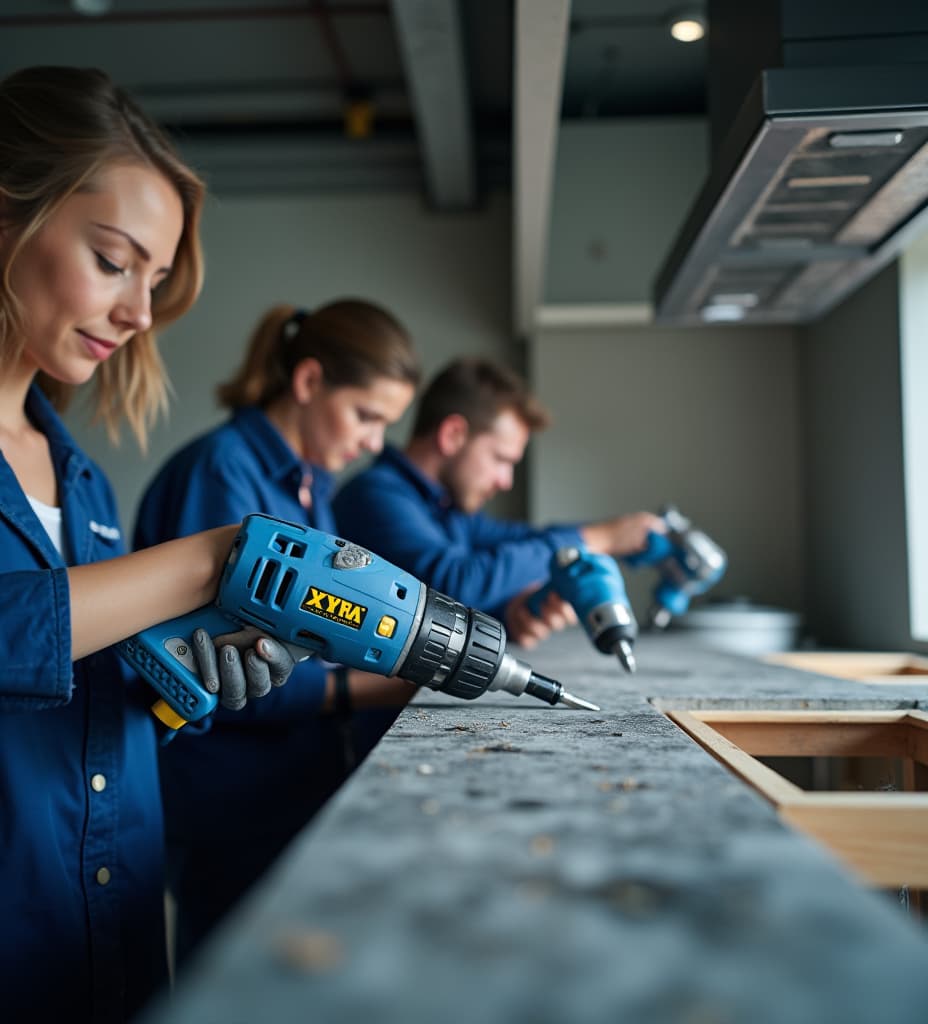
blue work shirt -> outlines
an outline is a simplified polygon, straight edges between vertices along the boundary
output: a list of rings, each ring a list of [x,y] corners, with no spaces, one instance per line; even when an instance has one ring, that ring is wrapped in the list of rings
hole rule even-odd
[[[222,841],[223,837],[240,839],[245,829],[260,842],[261,835],[297,829],[341,782],[339,742],[331,717],[317,714],[324,699],[327,666],[315,658],[298,663],[286,684],[237,712],[219,708],[206,735],[181,730],[160,754],[167,836],[171,843],[194,844]],[[214,527],[238,522],[249,513],[263,513],[332,533],[336,531],[329,501],[333,478],[325,469],[304,465],[260,408],[246,407],[236,411],[229,420],[190,442],[168,459],[144,493],[135,525],[134,546],[139,548]],[[312,474],[310,510],[299,502],[299,488],[307,470]]]
[[[445,487],[425,476],[399,449],[387,446],[371,467],[352,478],[337,493],[333,505],[341,536],[377,553],[444,594],[501,619],[507,602],[531,585],[548,580],[551,555],[560,547],[580,544],[577,526],[567,525],[536,528],[524,523],[499,520],[483,513],[466,513],[455,507]]]
[[[3,869],[0,908],[0,1013],[8,1021],[122,1022],[132,1015],[165,977],[162,822],[157,773],[156,742],[148,688],[126,670],[112,647],[72,663],[69,584],[64,562],[30,506],[9,464],[0,454],[0,564],[3,610],[0,620],[0,842]],[[70,565],[100,561],[124,553],[114,498],[103,474],[78,448],[45,398],[34,385],[27,398],[26,415],[48,440],[62,506],[65,549]]]

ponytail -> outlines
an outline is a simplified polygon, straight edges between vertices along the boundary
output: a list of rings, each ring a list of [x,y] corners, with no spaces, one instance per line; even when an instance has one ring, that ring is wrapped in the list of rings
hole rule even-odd
[[[262,316],[249,341],[244,361],[232,378],[217,389],[219,404],[232,410],[252,404],[264,408],[289,390],[293,372],[298,364],[308,358],[316,358],[322,367],[325,382],[330,387],[366,387],[376,379],[384,377],[417,386],[420,379],[418,360],[406,329],[386,310],[363,300],[345,299],[326,304],[310,314],[289,304],[275,306]]]

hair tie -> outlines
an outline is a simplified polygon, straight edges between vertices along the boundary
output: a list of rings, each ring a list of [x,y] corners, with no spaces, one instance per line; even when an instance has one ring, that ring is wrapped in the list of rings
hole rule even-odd
[[[288,343],[294,339],[299,332],[300,326],[309,314],[305,309],[298,309],[284,322],[281,328],[281,337],[284,343]]]

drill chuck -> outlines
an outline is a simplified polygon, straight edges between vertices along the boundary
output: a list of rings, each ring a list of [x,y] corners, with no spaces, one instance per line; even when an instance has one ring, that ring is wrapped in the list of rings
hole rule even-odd
[[[505,650],[506,634],[500,621],[427,587],[425,605],[419,629],[397,674],[408,681],[464,699],[474,699],[489,691],[503,690],[517,696],[526,693],[552,705],[560,703],[570,707],[600,710],[597,706],[567,693],[559,682],[534,672],[528,664],[514,657]]]
[[[462,699],[475,699],[491,687],[505,656],[505,632],[501,623],[476,609],[472,609],[428,587],[422,620],[409,652],[395,673],[414,684],[445,692]]]
[[[627,644],[630,650],[638,634],[637,622],[627,604],[609,602],[598,606],[589,613],[586,624],[589,633],[597,649],[604,653],[613,653],[621,642]]]

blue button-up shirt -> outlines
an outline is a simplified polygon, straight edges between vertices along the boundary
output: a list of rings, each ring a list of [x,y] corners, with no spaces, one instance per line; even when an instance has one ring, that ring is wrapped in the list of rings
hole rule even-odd
[[[9,464],[0,454],[0,584],[3,608],[0,618],[0,844],[3,878],[0,892],[0,1016],[9,1021],[125,1021],[164,978],[162,825],[158,789],[155,735],[146,687],[128,673],[110,648],[72,664],[69,589],[65,565],[30,506]],[[114,498],[103,473],[79,450],[43,395],[33,387],[26,403],[30,420],[48,439],[62,505],[65,548],[72,565],[99,561],[123,553]]]
[[[206,735],[183,729],[161,752],[162,781],[168,839],[186,845],[220,841],[225,838],[293,830],[313,813],[341,780],[340,748],[329,717],[317,714],[324,697],[327,667],[315,658],[298,663],[286,685],[234,712],[219,708]],[[263,513],[333,533],[336,529],[329,502],[333,477],[322,468],[303,464],[263,412],[254,406],[237,410],[228,421],[189,443],[166,461],[142,497],[133,542],[140,548],[209,528],[238,522],[249,513]],[[311,509],[303,508],[298,495],[305,473],[311,472]]]
[[[333,505],[341,534],[401,567],[444,594],[501,618],[507,602],[532,584],[548,579],[551,554],[561,546],[577,545],[581,540],[576,526],[565,525],[536,528],[524,523],[499,520],[483,513],[466,513],[455,507],[445,488],[424,475],[403,453],[389,445],[369,468],[348,481],[337,493]]]

